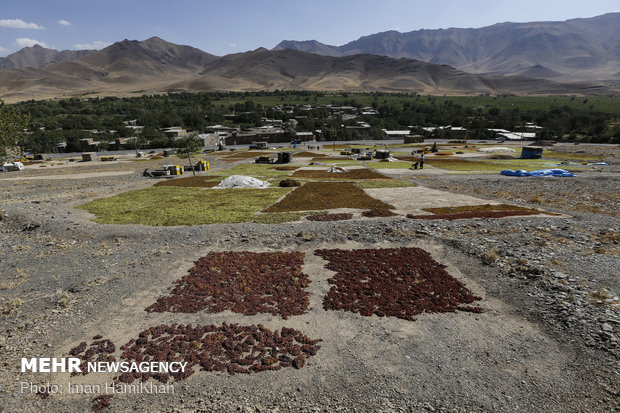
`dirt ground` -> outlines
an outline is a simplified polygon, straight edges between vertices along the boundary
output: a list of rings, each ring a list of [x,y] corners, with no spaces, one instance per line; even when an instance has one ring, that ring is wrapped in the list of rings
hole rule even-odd
[[[620,219],[613,195],[620,192],[620,175],[617,171],[583,173],[572,181],[516,181],[493,175],[454,175],[434,172],[425,179],[411,177],[417,187],[365,189],[366,194],[393,205],[400,217],[361,218],[359,210],[335,210],[354,212],[354,220],[334,222],[303,221],[274,225],[252,224],[164,227],[95,224],[91,215],[74,207],[92,199],[152,185],[155,181],[141,176],[141,170],[160,161],[100,163],[90,172],[81,165],[61,165],[51,169],[27,170],[23,177],[0,175],[0,310],[0,405],[3,411],[90,411],[94,394],[51,394],[47,398],[23,388],[23,383],[40,385],[73,383],[105,385],[114,375],[92,373],[85,376],[20,372],[21,357],[66,357],[71,348],[100,334],[120,347],[146,328],[162,324],[261,324],[270,329],[295,328],[313,339],[321,339],[319,351],[300,369],[289,368],[246,375],[198,371],[184,381],[173,382],[174,393],[115,394],[107,411],[384,412],[620,412],[620,374],[618,337],[620,333]],[[421,314],[414,321],[324,310],[322,301],[334,272],[324,268],[326,262],[312,253],[318,249],[392,248],[401,246],[422,248],[482,300],[476,302],[485,312]],[[305,253],[303,271],[310,276],[308,313],[284,319],[270,314],[244,315],[227,311],[219,313],[147,313],[144,309],[169,290],[200,258],[212,251],[299,251]],[[506,202],[551,211],[562,215],[426,222],[405,218],[405,213],[422,213],[421,208]],[[583,211],[588,200],[532,203],[536,182],[545,182],[545,192],[567,199],[562,182],[569,182],[573,191],[590,191],[592,207],[609,202],[597,212]],[[214,170],[231,165],[210,158]],[[508,190],[514,181],[519,191]]]

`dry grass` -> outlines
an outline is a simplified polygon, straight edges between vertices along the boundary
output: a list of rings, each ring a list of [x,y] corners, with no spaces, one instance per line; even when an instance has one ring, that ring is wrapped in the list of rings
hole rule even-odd
[[[324,210],[340,208],[373,209],[393,209],[394,207],[381,201],[368,196],[363,190],[357,187],[353,183],[341,182],[309,182],[291,192],[281,201],[267,208],[264,212],[284,212],[293,211]]]
[[[16,268],[16,274],[14,278],[0,282],[0,290],[5,290],[14,288],[23,285],[27,280],[29,276],[28,272],[22,268]]]
[[[490,265],[497,261],[499,258],[499,252],[500,252],[496,247],[492,249],[487,250],[482,254],[482,258],[485,263],[485,264]]]
[[[18,309],[23,305],[23,300],[17,298],[12,299],[7,299],[2,301],[0,305],[0,315],[7,317],[11,317],[19,314],[22,312]]]

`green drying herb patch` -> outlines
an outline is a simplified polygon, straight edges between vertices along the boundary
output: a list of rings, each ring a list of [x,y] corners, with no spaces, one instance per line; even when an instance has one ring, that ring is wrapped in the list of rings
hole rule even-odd
[[[484,171],[499,172],[508,168],[504,165],[502,165],[492,162],[474,161],[470,161],[462,159],[434,159],[426,158],[425,165],[430,165],[434,167],[454,171]],[[521,167],[516,169],[522,169]]]
[[[196,187],[209,188],[217,186],[221,181],[223,177],[219,176],[191,176],[189,177],[173,179],[168,179],[158,182],[153,186],[158,187],[165,186],[188,187]]]
[[[354,184],[360,188],[393,188],[412,187],[416,186],[416,185],[408,181],[396,179],[376,179],[374,180],[362,181],[358,181]]]
[[[310,170],[304,169],[295,171],[291,176],[297,178],[320,179],[338,179],[343,180],[356,179],[390,179],[387,177],[370,169],[363,168],[359,169],[351,169],[346,172],[329,172],[326,170]]]
[[[543,152],[543,157],[545,158],[559,160],[584,161],[592,161],[599,160],[605,158],[602,156],[590,155],[582,153],[571,153],[549,150],[545,149]]]
[[[361,188],[356,187],[353,183],[345,182],[309,182],[289,193],[286,197],[276,204],[270,206],[263,212],[284,212],[293,211],[324,210],[340,208],[373,209],[393,209],[394,207],[381,201],[371,197],[364,192]]]
[[[138,224],[156,226],[191,225],[197,225],[221,223],[234,223],[251,221],[258,212],[275,202],[291,190],[286,188],[252,189],[206,189],[187,187],[168,187],[164,186],[126,192],[115,196],[94,200],[80,207],[98,216],[96,222],[107,224]]]

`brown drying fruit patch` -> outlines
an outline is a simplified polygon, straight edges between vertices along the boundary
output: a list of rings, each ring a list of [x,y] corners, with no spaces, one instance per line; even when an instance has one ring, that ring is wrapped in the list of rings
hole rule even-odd
[[[328,281],[332,286],[324,300],[323,306],[327,310],[346,310],[366,316],[376,315],[380,317],[391,316],[413,321],[415,316],[422,313],[456,312],[464,304],[469,304],[481,298],[474,295],[459,281],[444,270],[445,266],[435,261],[428,252],[418,248],[387,248],[389,249],[327,250],[316,250],[314,254],[329,261],[326,268],[336,272],[335,276]],[[473,309],[464,307],[468,312]]]
[[[105,395],[101,395],[94,398],[92,402],[93,402],[91,409],[95,412],[99,412],[105,409],[110,406],[110,399],[114,396],[111,394],[107,394]]]
[[[332,178],[345,180],[352,179],[388,179],[390,178],[373,170],[365,168],[360,168],[358,169],[352,169],[346,172],[328,172],[325,170],[313,170],[305,169],[296,171],[291,175],[294,177],[312,179],[319,179]]]
[[[323,157],[328,155],[312,152],[307,151],[304,151],[300,152],[294,153],[294,156],[297,157]]]
[[[338,213],[336,214],[323,214],[311,215],[307,217],[308,220],[313,221],[333,221],[348,220],[352,218],[354,214],[348,213]]]
[[[254,315],[260,313],[268,313],[281,316],[285,319],[292,315],[300,315],[305,313],[308,307],[308,293],[304,290],[310,283],[308,276],[300,271],[304,260],[304,254],[300,252],[253,253],[254,252],[212,252],[195,262],[195,266],[189,270],[189,274],[177,281],[169,296],[159,297],[154,304],[146,308],[147,312],[169,312],[192,313],[204,310],[213,313],[229,310],[247,315]]]
[[[169,179],[156,183],[154,186],[158,187],[163,186],[190,187],[200,187],[209,188],[217,186],[220,182],[220,178],[224,178],[217,176],[193,176],[189,177],[173,179]]]
[[[271,169],[282,171],[293,171],[298,169],[300,167],[292,166],[279,166]]]
[[[417,215],[407,214],[407,217],[413,219],[420,219],[435,220],[439,219],[452,220],[460,219],[483,218],[500,218],[512,216],[523,216],[540,214],[539,212],[516,210],[507,210],[505,211],[481,211],[465,212],[450,214],[422,215]]]
[[[333,209],[342,208],[371,209],[393,209],[393,206],[371,197],[364,192],[363,189],[356,187],[353,183],[343,182],[309,182],[292,191],[283,199],[279,202],[267,208],[264,212],[280,212]]]
[[[422,210],[436,214],[449,214],[466,212],[489,211],[529,211],[534,212],[538,214],[543,213],[536,209],[529,208],[506,204],[490,205],[492,204],[485,204],[483,205],[463,206],[447,207],[429,208],[425,208]]]
[[[194,373],[194,366],[200,366],[203,371],[226,371],[230,374],[259,372],[269,370],[278,370],[284,367],[302,368],[308,357],[315,355],[320,347],[317,343],[322,340],[312,340],[299,331],[285,327],[280,330],[272,331],[262,325],[242,326],[225,323],[221,326],[209,325],[208,326],[162,325],[150,328],[140,333],[138,340],[132,340],[121,347],[123,360],[140,362],[147,361],[177,361],[182,360],[188,362],[184,372],[166,374],[162,373],[124,373],[119,376],[119,382],[130,383],[137,379],[144,381],[152,377],[165,384],[172,376],[176,381],[183,380]]]
[[[134,363],[151,362],[187,362],[184,371],[166,373],[136,372],[121,373],[113,379],[113,385],[116,389],[123,384],[130,384],[137,380],[144,382],[152,378],[162,383],[173,380],[177,382],[185,379],[195,373],[194,367],[199,366],[200,370],[226,372],[232,375],[236,373],[254,373],[269,370],[279,370],[284,367],[302,368],[309,357],[314,356],[321,347],[317,344],[322,340],[312,340],[300,331],[285,327],[280,330],[272,331],[261,325],[242,326],[225,323],[221,326],[181,325],[159,325],[140,332],[137,339],[133,339],[119,348],[122,352],[119,358],[122,362]],[[111,395],[94,397],[91,410],[98,412],[110,406]],[[83,344],[79,344],[72,353],[80,354]],[[83,374],[89,373],[86,368]]]
[[[72,357],[78,358],[83,361],[82,366],[89,362],[112,362],[116,361],[113,354],[116,350],[116,346],[111,340],[105,339],[100,335],[96,335],[89,346],[86,342],[82,342],[77,346],[71,349],[69,353]],[[72,371],[71,376],[79,375],[80,373]],[[87,374],[87,370],[83,368],[82,375]]]
[[[399,215],[387,209],[371,209],[373,210],[363,211],[361,215],[365,217],[386,217],[397,216]]]

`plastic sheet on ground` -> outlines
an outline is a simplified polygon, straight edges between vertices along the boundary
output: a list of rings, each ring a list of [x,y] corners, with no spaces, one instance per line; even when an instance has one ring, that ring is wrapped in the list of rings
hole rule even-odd
[[[346,168],[335,166],[327,168],[327,172],[336,173],[341,173],[348,172],[348,170]]]
[[[511,148],[503,147],[490,147],[486,148],[482,148],[478,149],[478,152],[488,153],[503,152],[515,152],[515,150]]]
[[[544,169],[531,171],[521,170],[514,170],[509,169],[501,171],[501,175],[512,176],[517,176],[521,177],[525,176],[548,177],[573,177],[577,175],[564,169]]]
[[[249,176],[237,175],[233,175],[226,178],[218,185],[213,188],[223,189],[238,188],[266,188],[270,186],[269,183]]]

